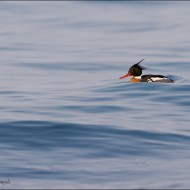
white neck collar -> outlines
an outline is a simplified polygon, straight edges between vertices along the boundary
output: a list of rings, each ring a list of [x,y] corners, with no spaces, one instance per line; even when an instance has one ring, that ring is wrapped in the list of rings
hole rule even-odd
[[[134,76],[135,79],[141,79],[141,76]]]

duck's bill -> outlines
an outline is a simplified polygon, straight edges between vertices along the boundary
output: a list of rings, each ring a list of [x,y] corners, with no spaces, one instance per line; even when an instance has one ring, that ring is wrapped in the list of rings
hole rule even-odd
[[[119,78],[120,79],[121,79],[131,76],[131,74],[129,73]]]

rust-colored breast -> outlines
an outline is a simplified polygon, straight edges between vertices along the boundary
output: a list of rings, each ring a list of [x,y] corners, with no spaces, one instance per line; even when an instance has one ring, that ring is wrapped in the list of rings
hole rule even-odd
[[[128,81],[132,83],[137,83],[141,81],[141,80],[142,79],[133,77]]]

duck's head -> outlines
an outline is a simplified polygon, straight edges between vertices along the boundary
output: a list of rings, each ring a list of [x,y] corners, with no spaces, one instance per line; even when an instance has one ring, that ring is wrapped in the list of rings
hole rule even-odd
[[[119,78],[120,79],[121,79],[131,76],[135,76],[133,77],[137,76],[135,77],[140,76],[141,76],[142,72],[142,70],[146,69],[140,65],[139,64],[145,59],[142,59],[142,60],[130,67],[130,68],[127,74]]]

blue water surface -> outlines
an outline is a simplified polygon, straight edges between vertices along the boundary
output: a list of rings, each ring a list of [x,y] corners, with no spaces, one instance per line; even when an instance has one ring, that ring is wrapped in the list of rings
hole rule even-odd
[[[26,2],[22,1],[1,1],[0,6],[0,20],[1,24],[0,41],[0,143],[1,150],[0,163],[0,188],[47,188],[71,188],[80,188],[84,189],[95,188],[123,189],[130,188],[173,188],[178,189],[190,187],[190,125],[190,53],[190,40],[189,35],[190,25],[188,21],[190,17],[189,2],[139,1],[50,1],[44,2],[30,1]],[[159,74],[166,75],[175,80],[173,84],[153,83],[129,83],[127,79],[119,80],[118,78],[127,73],[129,67],[144,58],[142,65],[148,68],[142,72],[146,74]]]

